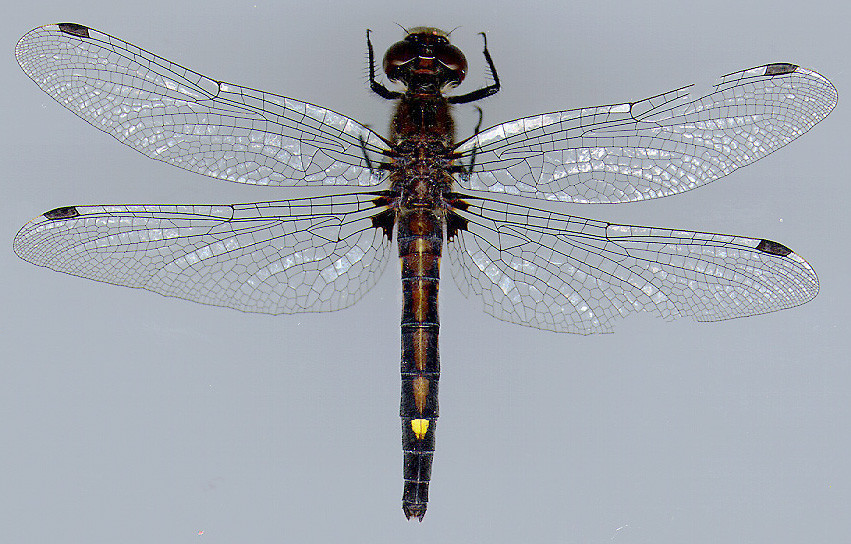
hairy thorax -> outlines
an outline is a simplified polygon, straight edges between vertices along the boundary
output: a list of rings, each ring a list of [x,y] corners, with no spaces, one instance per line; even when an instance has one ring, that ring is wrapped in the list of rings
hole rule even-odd
[[[400,102],[391,123],[390,137],[398,154],[393,161],[394,167],[391,177],[391,190],[399,191],[401,208],[440,208],[441,196],[451,191],[453,180],[449,170],[451,160],[447,158],[450,149],[454,142],[454,124],[450,114],[450,106],[443,96],[408,93]]]

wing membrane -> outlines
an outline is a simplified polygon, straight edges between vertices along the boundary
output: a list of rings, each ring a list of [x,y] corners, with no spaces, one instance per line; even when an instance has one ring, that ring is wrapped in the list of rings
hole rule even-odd
[[[700,321],[716,321],[776,311],[805,303],[818,295],[818,278],[808,263],[783,245],[772,241],[718,234],[612,224],[494,200],[463,197],[471,206],[458,214],[468,220],[467,231],[460,231],[448,246],[452,274],[463,293],[481,296],[486,312],[502,320],[547,330],[584,334],[611,332],[614,320],[639,310],[668,319],[689,315]]]
[[[149,157],[211,177],[248,184],[286,186],[317,184],[371,186],[381,182],[380,176],[371,174],[364,158],[364,149],[379,154],[385,145],[377,134],[355,121],[330,110],[282,96],[211,79],[114,37],[80,25],[64,23],[36,28],[21,38],[16,47],[16,58],[26,74],[50,96],[90,124]]]
[[[12,244],[16,253],[29,262],[61,272],[118,285],[146,289],[160,294],[244,311],[274,314],[331,311],[350,306],[374,285],[387,263],[390,244],[373,225],[370,218],[377,210],[372,202],[374,195],[363,193],[246,204],[222,205],[146,205],[88,206],[57,208],[33,220],[21,229]]]
[[[461,143],[457,151],[468,157],[475,151],[474,169],[470,179],[459,182],[463,188],[574,202],[625,202],[661,197],[690,190],[724,176],[777,150],[806,132],[827,116],[837,103],[837,91],[828,80],[816,72],[789,64],[771,64],[724,75],[711,93],[692,100],[686,87],[635,102],[569,110],[524,118],[494,126]]]

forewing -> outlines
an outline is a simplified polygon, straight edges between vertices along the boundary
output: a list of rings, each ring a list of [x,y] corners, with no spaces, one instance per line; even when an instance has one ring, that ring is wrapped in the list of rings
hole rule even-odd
[[[65,23],[36,28],[21,38],[16,47],[16,58],[27,75],[51,97],[89,123],[149,157],[204,175],[240,183],[280,186],[324,184],[328,185],[371,186],[380,183],[380,176],[371,174],[364,157],[365,150],[376,155],[384,146],[379,136],[355,121],[330,110],[278,95],[214,80],[104,33],[76,24]]]
[[[524,118],[494,126],[465,141],[458,148],[464,163],[474,162],[472,175],[459,183],[463,188],[573,202],[626,202],[661,197],[690,190],[720,178],[773,152],[799,137],[828,115],[837,103],[837,89],[819,73],[790,64],[771,64],[724,75],[712,92],[691,100],[688,86],[635,102],[562,111]]]
[[[352,305],[374,285],[387,263],[390,245],[380,230],[373,228],[370,216],[378,211],[370,194],[349,194],[259,203],[227,205],[147,205],[85,206],[57,208],[24,225],[15,238],[13,248],[23,260],[61,272],[123,286],[146,289],[160,294],[245,311],[271,314],[332,311]]]
[[[470,207],[457,213],[467,220],[466,230],[457,231],[448,247],[452,273],[463,293],[480,295],[486,312],[502,320],[547,330],[585,334],[611,332],[614,320],[639,310],[668,319],[689,315],[700,321],[715,321],[765,313],[801,305],[818,294],[818,278],[808,263],[783,245],[771,241],[718,234],[612,224],[500,201],[463,197]]]

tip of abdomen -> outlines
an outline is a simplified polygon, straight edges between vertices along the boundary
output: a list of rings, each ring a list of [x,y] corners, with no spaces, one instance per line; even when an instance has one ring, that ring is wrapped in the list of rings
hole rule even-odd
[[[408,520],[410,520],[415,517],[418,521],[422,522],[424,516],[426,512],[427,507],[427,503],[415,503],[407,501],[403,501],[402,507],[405,515]]]

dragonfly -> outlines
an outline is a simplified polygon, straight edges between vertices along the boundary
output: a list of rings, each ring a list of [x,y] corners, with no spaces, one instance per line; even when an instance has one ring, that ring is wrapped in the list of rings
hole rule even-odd
[[[792,308],[816,297],[819,287],[817,275],[804,259],[781,243],[761,238],[621,224],[573,216],[554,209],[569,204],[630,202],[665,197],[700,187],[764,157],[796,139],[826,117],[837,104],[837,89],[820,73],[788,63],[768,64],[726,74],[704,95],[692,97],[689,85],[641,100],[534,115],[481,129],[481,118],[472,135],[456,141],[452,106],[480,101],[498,92],[501,84],[482,32],[489,84],[465,94],[448,94],[466,78],[467,59],[440,29],[417,26],[388,48],[381,64],[395,91],[378,81],[370,31],[366,34],[370,91],[396,104],[387,137],[351,118],[311,103],[207,77],[110,35],[79,24],[61,23],[32,29],[16,45],[16,57],[23,70],[43,91],[87,122],[147,156],[205,176],[243,184],[313,188],[312,196],[241,204],[63,206],[47,212],[23,226],[14,239],[13,250],[28,262],[72,275],[242,311],[275,314],[336,311],[351,306],[375,285],[390,259],[394,239],[401,267],[401,415],[404,483],[402,505],[406,518],[422,520],[426,513],[438,415],[439,351],[438,289],[444,245],[452,277],[464,295],[478,300],[485,312],[501,320],[550,331],[586,334],[611,332],[616,320],[639,311],[670,319],[689,316],[699,321],[725,320]]]

